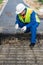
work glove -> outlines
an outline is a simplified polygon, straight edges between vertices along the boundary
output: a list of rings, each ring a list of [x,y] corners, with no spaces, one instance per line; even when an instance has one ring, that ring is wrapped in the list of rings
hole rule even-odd
[[[19,25],[17,23],[15,26],[16,31],[19,27]]]
[[[25,27],[27,26],[25,26],[20,29],[24,32],[25,32],[27,28]]]

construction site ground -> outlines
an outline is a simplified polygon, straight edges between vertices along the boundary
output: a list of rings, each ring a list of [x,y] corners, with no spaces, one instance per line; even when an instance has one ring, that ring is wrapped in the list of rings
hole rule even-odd
[[[0,44],[1,42],[0,49],[0,65],[43,65],[43,35],[38,34],[37,37],[37,42],[35,46],[33,46],[35,47],[31,49],[29,46],[30,42],[30,34],[26,33],[24,34],[14,34],[16,35],[8,34],[0,34]]]

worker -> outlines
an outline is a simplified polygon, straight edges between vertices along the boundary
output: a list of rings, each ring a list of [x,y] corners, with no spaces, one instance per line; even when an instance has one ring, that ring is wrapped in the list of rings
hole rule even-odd
[[[37,13],[29,7],[26,7],[24,4],[20,3],[16,6],[16,15],[17,13],[16,19],[15,28],[16,30],[20,27],[22,31],[28,33],[30,30],[31,34],[31,42],[29,46],[32,47],[34,47],[36,43],[36,35],[37,27],[38,27],[40,23],[40,19],[38,17]]]

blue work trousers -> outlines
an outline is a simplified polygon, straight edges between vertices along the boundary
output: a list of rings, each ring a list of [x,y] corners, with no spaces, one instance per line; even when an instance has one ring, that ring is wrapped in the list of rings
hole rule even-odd
[[[26,32],[25,30],[26,33],[31,32],[31,41],[32,45],[34,43],[36,43],[36,36],[37,28],[39,24],[37,21],[34,25],[31,25],[28,29],[28,27],[27,24],[21,23],[23,22],[18,21],[17,23],[18,23],[20,28],[23,28],[21,27],[26,26],[27,28]],[[28,22],[28,24],[29,24],[29,23]]]

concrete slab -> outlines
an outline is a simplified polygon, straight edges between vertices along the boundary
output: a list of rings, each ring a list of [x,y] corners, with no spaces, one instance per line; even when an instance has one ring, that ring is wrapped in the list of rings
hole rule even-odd
[[[0,17],[2,13],[8,1],[9,0],[3,0],[2,6],[3,5],[2,7],[1,5],[0,13]]]

